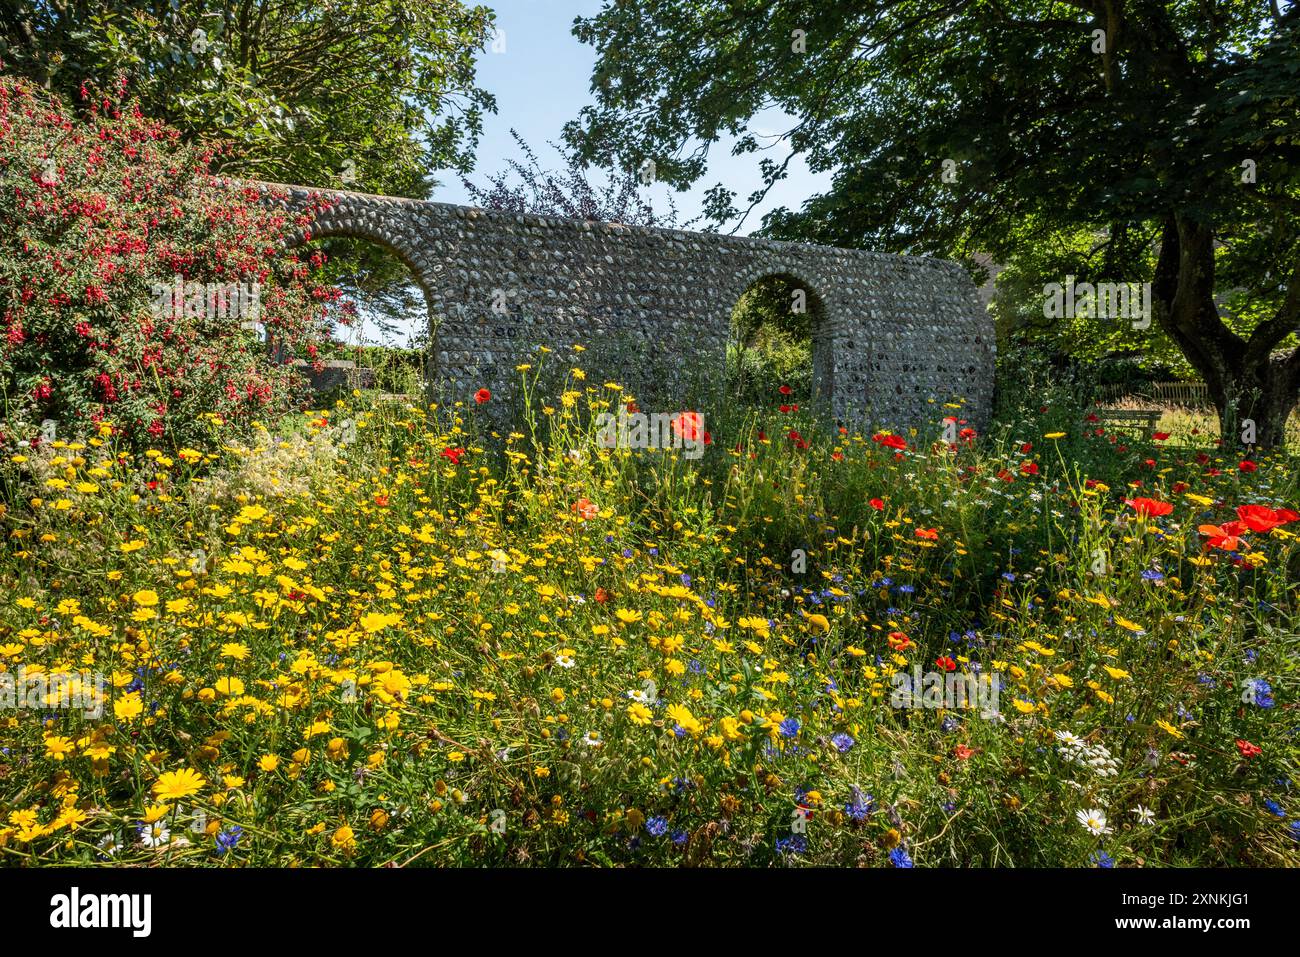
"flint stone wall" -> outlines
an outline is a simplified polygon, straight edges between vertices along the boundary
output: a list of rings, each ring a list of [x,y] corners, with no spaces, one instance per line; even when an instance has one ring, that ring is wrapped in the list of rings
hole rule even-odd
[[[994,329],[968,276],[957,264],[941,260],[731,236],[504,213],[439,203],[275,184],[257,184],[264,190],[288,190],[288,199],[267,199],[301,210],[313,195],[328,197],[333,206],[314,215],[309,233],[286,236],[288,244],[335,235],[359,237],[388,247],[408,266],[427,299],[432,333],[431,384],[465,400],[484,385],[496,395],[508,394],[519,380],[515,368],[539,343],[560,350],[573,345],[615,344],[603,354],[612,367],[587,368],[593,381],[616,378],[642,396],[642,387],[669,398],[679,379],[691,372],[722,381],[732,308],[744,290],[759,278],[779,274],[807,291],[813,318],[814,389],[838,420],[876,426],[932,425],[953,412],[943,404],[965,399],[963,417],[981,426],[989,416],[994,376]]]

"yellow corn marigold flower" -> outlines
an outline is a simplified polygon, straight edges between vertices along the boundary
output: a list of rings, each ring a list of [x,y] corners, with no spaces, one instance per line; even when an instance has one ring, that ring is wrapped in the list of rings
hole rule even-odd
[[[189,769],[183,769],[179,771],[163,773],[153,787],[153,794],[160,800],[178,800],[196,793],[207,783],[204,777],[196,771]]]
[[[114,713],[118,720],[128,722],[132,721],[143,712],[143,704],[139,692],[132,692],[124,696],[118,697],[113,704]]]

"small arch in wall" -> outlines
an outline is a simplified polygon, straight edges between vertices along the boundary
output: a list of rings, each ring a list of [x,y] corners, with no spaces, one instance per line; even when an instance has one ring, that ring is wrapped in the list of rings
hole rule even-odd
[[[745,354],[757,348],[774,348],[786,353],[801,344],[806,344],[808,355],[806,362],[807,383],[795,387],[803,392],[796,400],[810,402],[815,409],[832,410],[835,392],[833,336],[828,305],[813,284],[794,273],[778,269],[762,269],[750,275],[732,305],[728,354],[729,374],[741,377],[738,385],[743,392],[752,369],[746,365],[753,359]],[[788,355],[777,356],[776,366],[789,359]],[[745,321],[759,318],[760,325]]]

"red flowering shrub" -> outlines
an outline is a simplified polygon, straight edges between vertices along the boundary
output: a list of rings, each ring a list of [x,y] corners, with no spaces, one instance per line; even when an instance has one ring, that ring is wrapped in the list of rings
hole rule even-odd
[[[58,439],[82,437],[106,424],[136,447],[197,445],[217,426],[232,430],[285,409],[299,380],[286,362],[301,349],[312,355],[335,291],[312,286],[308,265],[278,246],[278,237],[291,225],[285,212],[257,202],[257,192],[220,182],[208,174],[209,151],[181,143],[177,132],[143,117],[134,105],[86,93],[86,119],[72,115],[61,102],[23,80],[0,76],[0,387],[4,404],[0,428],[0,451],[41,440],[41,422],[53,419]],[[273,359],[260,330],[275,344]]]

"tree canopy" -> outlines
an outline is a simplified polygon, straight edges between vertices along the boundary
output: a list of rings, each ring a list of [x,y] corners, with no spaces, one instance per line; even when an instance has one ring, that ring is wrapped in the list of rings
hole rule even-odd
[[[6,13],[0,20],[0,62],[73,102],[84,83],[104,88],[122,79],[145,113],[179,130],[185,138],[219,140],[236,146],[216,159],[215,170],[260,179],[423,197],[428,177],[438,168],[470,169],[483,111],[495,108],[492,97],[475,86],[474,53],[489,39],[491,11],[452,0],[198,0],[48,0],[1,0]]]

